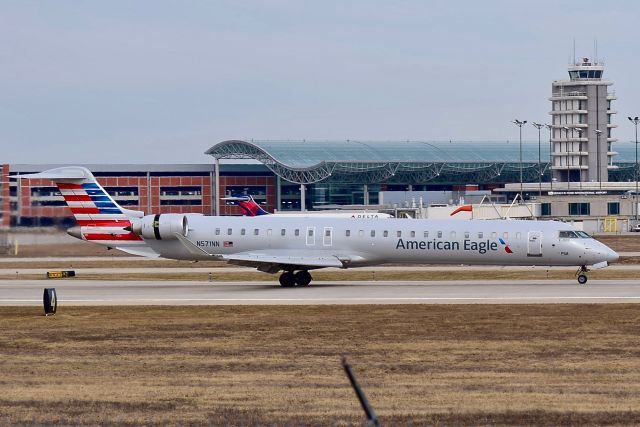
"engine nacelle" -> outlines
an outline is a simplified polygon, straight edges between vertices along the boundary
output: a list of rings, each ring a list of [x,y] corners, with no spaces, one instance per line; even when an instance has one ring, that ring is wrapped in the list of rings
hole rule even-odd
[[[141,236],[145,239],[165,240],[176,239],[175,232],[186,237],[188,233],[188,221],[186,216],[182,214],[157,214],[155,215],[147,215],[140,219],[133,219],[131,227],[133,233]]]

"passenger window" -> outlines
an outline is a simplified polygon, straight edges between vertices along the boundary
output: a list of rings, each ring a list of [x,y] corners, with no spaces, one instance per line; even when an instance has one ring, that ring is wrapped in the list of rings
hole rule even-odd
[[[345,232],[345,236],[348,237],[350,237],[350,230],[346,230]]]
[[[268,237],[272,236],[272,229],[267,229],[267,235]]]
[[[383,232],[383,237],[388,237],[388,232],[389,231],[385,230]]]
[[[503,237],[505,241],[508,240],[508,232],[504,232],[503,235]]]
[[[240,234],[244,236],[246,231],[244,228],[242,229],[241,230]]]
[[[437,233],[437,237],[440,238],[442,238],[442,233],[443,235],[442,231],[438,231]]]
[[[370,237],[375,237],[375,230],[371,230],[370,235],[372,236]]]
[[[410,237],[415,238],[415,233],[416,235],[415,231],[411,231],[410,233]]]
[[[285,236],[286,235],[286,231],[285,229],[281,229],[281,236]]]
[[[491,238],[494,239],[498,238],[497,237],[497,233],[496,232],[492,232],[491,234]]]
[[[424,238],[428,238],[429,237],[429,233],[428,231],[424,231],[423,236],[424,234]]]
[[[228,228],[227,233],[228,235],[232,235],[232,228]]]
[[[455,239],[456,237],[456,233],[455,231],[451,231],[450,233],[451,239]]]
[[[216,228],[215,231],[215,235],[220,235],[220,230],[221,232],[220,228]]]
[[[481,239],[483,238],[483,232],[478,232],[478,238]]]
[[[363,237],[364,236],[364,232],[363,230],[359,230],[358,233],[359,237]]]
[[[295,229],[294,234],[295,236],[299,236],[300,232],[300,231],[299,229]]]
[[[254,229],[254,235],[259,235],[259,229],[255,228],[257,229]]]
[[[520,240],[521,238],[521,234],[522,233],[518,232],[516,234],[516,240]]]
[[[464,232],[464,235],[465,239],[469,239],[470,237],[470,233],[468,232]]]
[[[402,232],[401,231],[397,231],[397,237],[402,237]]]

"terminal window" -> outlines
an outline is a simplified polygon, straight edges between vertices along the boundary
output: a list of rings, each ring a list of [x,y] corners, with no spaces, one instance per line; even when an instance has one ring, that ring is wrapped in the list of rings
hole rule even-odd
[[[164,186],[160,188],[160,205],[164,206],[167,205],[202,205],[202,188],[199,186]]]
[[[551,203],[542,203],[541,206],[541,215],[544,216],[550,216],[551,214]]]
[[[608,215],[619,215],[620,211],[620,203],[618,202],[609,202],[608,205]]]
[[[590,215],[590,203],[569,203],[569,215],[582,215],[580,216]]]

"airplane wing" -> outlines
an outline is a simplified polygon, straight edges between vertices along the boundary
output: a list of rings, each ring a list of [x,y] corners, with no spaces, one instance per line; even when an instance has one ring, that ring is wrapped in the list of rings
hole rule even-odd
[[[289,268],[294,270],[299,269],[313,269],[330,267],[339,268],[343,268],[344,264],[337,257],[333,256],[320,255],[309,253],[301,255],[299,251],[293,252],[282,250],[270,250],[268,251],[244,252],[226,255],[222,255],[222,258],[232,264],[244,266],[254,267],[263,272],[275,273],[281,270]]]
[[[204,255],[214,258],[224,260],[232,264],[244,266],[254,267],[263,272],[274,273],[284,269],[314,269],[330,267],[343,268],[348,260],[342,260],[336,256],[329,256],[325,254],[319,254],[314,251],[307,251],[302,253],[298,250],[289,250],[279,249],[256,251],[248,251],[231,254],[212,254],[197,246],[192,241],[178,233],[175,233],[176,237],[190,253],[201,256]]]

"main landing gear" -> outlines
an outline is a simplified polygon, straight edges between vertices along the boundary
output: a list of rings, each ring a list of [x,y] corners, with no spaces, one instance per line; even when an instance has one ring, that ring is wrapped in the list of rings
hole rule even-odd
[[[281,274],[279,281],[282,287],[306,286],[310,284],[312,278],[309,272],[305,270],[302,270],[295,273],[291,271],[286,271]]]
[[[586,266],[581,266],[576,273],[577,279],[579,284],[583,285],[587,283],[588,279],[586,274],[588,270]]]

